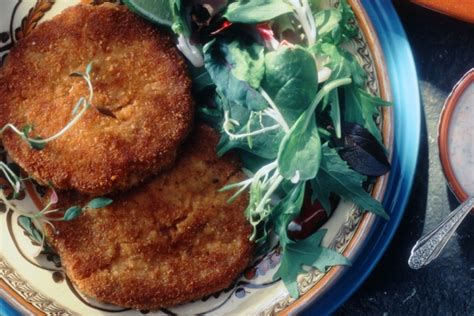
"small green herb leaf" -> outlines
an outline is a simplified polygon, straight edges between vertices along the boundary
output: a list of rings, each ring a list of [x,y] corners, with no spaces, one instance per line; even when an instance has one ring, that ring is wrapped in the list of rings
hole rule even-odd
[[[268,21],[281,15],[289,13],[293,11],[292,7],[286,2],[282,0],[250,0],[248,1],[240,1],[231,3],[227,8],[224,17],[230,21],[236,23],[242,23],[253,24],[265,21]]]
[[[33,239],[35,241],[40,244],[42,244],[42,240],[43,238],[41,234],[34,226],[32,222],[31,218],[21,215],[18,218],[18,222],[23,229],[28,233],[29,237]]]
[[[363,183],[366,178],[355,171],[349,168],[348,164],[341,158],[335,149],[329,147],[327,143],[322,146],[322,156],[320,168],[316,178],[311,181],[313,194],[312,199],[314,200],[318,199],[329,214],[331,208],[329,198],[331,192],[335,193],[344,198],[353,202],[363,209],[379,215],[385,219],[389,218],[380,202],[372,198],[372,196],[364,190]]]
[[[42,142],[42,138],[38,136],[33,139],[37,141],[28,141],[29,144],[33,149],[40,150],[44,149],[46,145],[46,142]],[[40,142],[35,142],[38,141]]]
[[[24,133],[24,137],[28,138],[29,136],[29,135],[33,129],[33,125],[32,124],[28,124],[23,127],[22,132]]]
[[[82,208],[76,205],[77,206],[73,206],[67,209],[63,217],[64,222],[65,221],[69,221],[74,219],[78,217],[82,212]]]
[[[80,72],[72,72],[70,75],[70,77],[84,77],[84,74]]]
[[[89,62],[86,67],[85,73],[87,77],[88,76],[89,76],[92,70],[93,62]]]
[[[113,201],[113,200],[109,198],[100,197],[92,200],[85,206],[88,208],[96,209],[101,208],[110,205]]]
[[[307,238],[296,242],[288,243],[283,249],[283,257],[279,268],[273,278],[276,279],[281,278],[285,284],[291,296],[295,298],[299,296],[297,285],[297,278],[298,274],[304,271],[302,267],[303,265],[312,266],[323,272],[325,272],[328,267],[336,265],[351,265],[350,261],[342,255],[335,251],[321,246],[321,242],[327,231],[326,229],[322,229]]]
[[[284,137],[279,148],[278,156],[279,172],[285,178],[296,182],[302,180],[306,180],[313,179],[318,172],[321,159],[321,143],[314,116],[309,119],[308,125],[305,114],[303,114]]]

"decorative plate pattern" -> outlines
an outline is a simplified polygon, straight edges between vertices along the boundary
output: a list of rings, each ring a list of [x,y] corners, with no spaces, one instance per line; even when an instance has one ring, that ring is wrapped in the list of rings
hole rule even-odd
[[[2,242],[0,261],[0,285],[7,294],[6,300],[20,302],[25,309],[35,314],[40,312],[49,315],[69,315],[76,314],[99,315],[124,314],[146,314],[150,311],[133,311],[119,307],[101,303],[81,295],[63,273],[58,256],[54,254],[43,254],[38,258],[30,257],[37,247],[29,240],[17,222],[17,216],[11,212],[0,212],[0,235]],[[290,297],[281,282],[272,281],[272,275],[276,272],[280,257],[276,247],[272,252],[257,260],[231,288],[189,304],[153,312],[150,314],[242,314],[271,315],[287,311],[289,307],[304,304],[308,296],[313,297],[322,295],[326,286],[342,271],[343,267],[335,267],[324,273],[316,269],[311,269],[299,276],[298,285],[302,297],[297,300]],[[97,4],[105,1],[27,0],[7,1],[0,15],[0,58],[3,63],[9,51],[18,40],[27,35],[39,23],[50,18],[68,6],[81,2]],[[358,20],[350,22],[359,27],[359,34],[352,42],[349,49],[354,52],[361,63],[368,76],[367,88],[369,92],[387,98],[391,97],[380,48],[360,3],[356,1],[350,1]],[[342,201],[331,218],[324,226],[328,231],[323,241],[324,245],[333,248],[351,258],[373,224],[374,216],[370,214],[364,214],[352,204]],[[384,109],[383,119],[380,123],[388,149],[392,146],[391,111]],[[35,187],[24,199],[16,202],[26,208],[35,208],[35,196],[42,193],[41,188]],[[373,195],[381,201],[385,188],[387,178],[382,176],[373,187]],[[335,6],[339,1],[328,1],[327,6]]]

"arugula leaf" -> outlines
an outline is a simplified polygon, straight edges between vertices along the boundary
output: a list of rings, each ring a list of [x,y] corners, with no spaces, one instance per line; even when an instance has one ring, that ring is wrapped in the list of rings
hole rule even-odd
[[[376,117],[380,116],[379,108],[377,103],[369,98],[362,97],[362,90],[352,85],[351,85],[344,88],[345,103],[344,106],[344,121],[358,124],[364,127],[378,140],[380,144],[383,144],[381,133],[375,121]]]
[[[346,39],[350,39],[356,36],[358,32],[358,29],[355,20],[355,16],[350,6],[347,2],[347,0],[341,0],[338,9],[340,10],[342,18],[340,23],[342,30],[342,36],[346,38]]]
[[[282,46],[276,51],[270,52],[265,55],[265,76],[261,86],[270,96],[282,114],[289,126],[292,126],[303,112],[308,108],[317,92],[318,84],[317,70],[315,61],[312,55],[305,49],[299,46],[291,47]]]
[[[318,38],[322,39],[335,30],[339,28],[342,17],[340,10],[336,9],[327,9],[317,12],[314,16],[315,20],[316,28],[318,32]]]
[[[236,61],[232,51],[229,48],[229,43],[222,41],[213,40],[204,46],[204,58],[205,66],[217,87],[217,92],[223,95],[229,102],[233,102],[253,110],[261,110],[267,107],[267,103],[260,93],[253,88],[248,82],[239,79],[234,75],[233,70],[236,66]]]
[[[25,138],[29,138],[29,136],[32,130],[33,130],[33,126],[32,124],[28,124],[23,127],[22,131],[24,134]]]
[[[270,221],[273,225],[274,229],[276,233],[279,237],[279,242],[283,247],[288,244],[293,242],[288,236],[288,225],[300,212],[303,203],[305,191],[305,181],[301,181],[294,185],[279,203],[275,206],[270,218]]]
[[[318,171],[321,159],[321,144],[315,118],[310,118],[309,124],[307,124],[305,115],[301,115],[297,122],[293,126],[283,139],[279,148],[278,157],[279,173],[286,179],[290,179],[294,182],[311,179],[315,177]]]
[[[352,77],[353,81],[356,85],[360,87],[364,87],[366,80],[366,74],[356,59],[355,56],[343,49],[336,45],[332,43],[318,43],[311,48],[316,54],[329,57],[330,61],[327,67],[329,67],[332,71],[330,78],[332,80],[348,77]]]
[[[329,198],[331,192],[335,193],[344,198],[353,202],[363,209],[378,215],[386,219],[390,218],[379,201],[373,199],[371,195],[364,190],[363,183],[366,179],[366,177],[349,168],[348,164],[342,159],[334,148],[330,148],[327,143],[322,146],[322,156],[321,163],[317,177],[311,180],[312,192],[313,190],[312,200],[319,200],[324,208],[329,212],[331,208]]]
[[[82,208],[78,206],[73,206],[69,208],[68,208],[65,213],[63,217],[64,222],[65,221],[69,221],[74,219],[78,217],[82,212]]]
[[[292,297],[297,298],[299,294],[297,286],[297,277],[299,273],[304,272],[302,265],[310,266],[314,267],[323,272],[325,272],[328,267],[336,265],[351,265],[350,260],[332,249],[326,248],[321,246],[321,242],[327,231],[326,229],[322,229],[305,239],[295,242],[288,243],[283,249],[283,255],[280,266],[273,278],[274,280],[280,278],[282,279],[289,292]]]
[[[261,22],[268,21],[281,15],[289,13],[293,11],[292,7],[289,4],[282,0],[251,0],[247,1],[243,0],[244,1],[232,2],[227,8],[224,17],[230,21],[236,23],[242,23],[253,24]]]
[[[109,198],[99,197],[97,198],[95,198],[90,201],[89,202],[86,206],[88,208],[96,209],[104,207],[110,205],[113,201],[113,200]]]

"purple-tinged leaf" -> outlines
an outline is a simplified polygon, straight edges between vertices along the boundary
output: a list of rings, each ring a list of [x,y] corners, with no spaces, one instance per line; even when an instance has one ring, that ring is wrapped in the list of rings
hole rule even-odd
[[[342,128],[343,131],[344,147],[339,153],[342,158],[348,163],[350,167],[361,174],[369,176],[380,176],[386,173],[390,170],[390,164],[386,156],[384,149],[373,135],[365,128],[357,124],[349,123],[345,123]]]

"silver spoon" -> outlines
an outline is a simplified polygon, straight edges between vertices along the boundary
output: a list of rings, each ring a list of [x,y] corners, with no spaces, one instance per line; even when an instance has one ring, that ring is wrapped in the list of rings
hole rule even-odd
[[[437,258],[448,242],[460,224],[474,206],[474,197],[469,197],[468,199],[448,215],[446,219],[441,222],[433,231],[419,239],[414,246],[411,252],[411,254],[408,260],[408,265],[413,269],[419,269],[428,264],[433,260]]]

